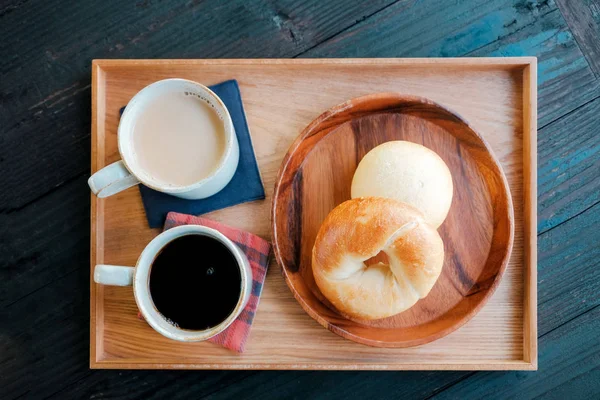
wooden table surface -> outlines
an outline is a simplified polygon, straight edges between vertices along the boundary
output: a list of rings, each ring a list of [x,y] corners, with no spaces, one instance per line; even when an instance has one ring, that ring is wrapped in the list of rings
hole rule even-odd
[[[0,399],[75,398],[159,399],[168,398],[460,398],[600,398],[600,159],[600,0],[483,0],[479,1],[389,0],[348,0],[114,1],[3,0],[0,4]],[[93,58],[427,57],[486,56],[522,56],[537,56],[539,65],[538,198],[539,371],[535,372],[429,372],[89,371],[89,268],[90,196],[86,181],[90,172],[90,67]]]

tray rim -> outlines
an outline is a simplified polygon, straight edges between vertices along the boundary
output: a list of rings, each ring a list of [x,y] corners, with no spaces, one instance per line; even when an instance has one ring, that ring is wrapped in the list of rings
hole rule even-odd
[[[99,140],[104,140],[104,121],[97,116],[105,114],[105,104],[98,100],[105,97],[104,79],[106,72],[114,68],[126,67],[135,68],[199,65],[336,65],[449,66],[521,69],[523,73],[523,215],[524,240],[523,245],[524,260],[523,339],[523,360],[448,363],[438,362],[415,364],[394,364],[388,363],[351,365],[338,363],[334,364],[305,363],[261,364],[198,363],[181,361],[156,363],[148,363],[142,359],[106,360],[102,341],[98,340],[98,335],[102,330],[102,323],[96,324],[102,310],[97,310],[96,303],[103,295],[103,287],[93,283],[93,274],[90,275],[90,369],[241,369],[351,370],[538,370],[537,321],[537,57],[493,57],[467,58],[344,58],[310,59],[151,59],[128,60],[122,59],[97,59],[92,61],[91,172],[98,170],[98,160],[104,158],[104,149],[96,146]],[[101,263],[104,234],[103,219],[98,220],[97,216],[104,211],[104,202],[99,202],[91,193],[90,256],[90,272],[96,264]]]

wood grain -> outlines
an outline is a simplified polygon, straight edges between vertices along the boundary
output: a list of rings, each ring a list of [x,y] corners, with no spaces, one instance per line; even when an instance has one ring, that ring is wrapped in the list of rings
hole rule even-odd
[[[530,369],[532,365],[524,361],[523,278],[523,233],[528,221],[523,220],[523,69],[533,60],[521,59],[419,60],[273,60],[103,61],[95,63],[105,74],[106,113],[104,117],[105,144],[105,159],[98,162],[98,168],[119,158],[116,146],[118,111],[139,89],[151,82],[169,76],[178,76],[210,84],[233,77],[239,81],[259,165],[267,189],[272,187],[283,156],[300,131],[321,112],[350,98],[379,91],[391,91],[425,96],[439,103],[449,105],[471,122],[490,144],[506,173],[513,197],[515,214],[515,247],[504,278],[488,305],[468,324],[446,337],[428,345],[407,349],[376,349],[346,341],[326,331],[306,315],[286,286],[277,266],[271,265],[246,354],[237,356],[208,343],[175,344],[157,334],[135,318],[135,304],[129,288],[105,288],[102,300],[96,306],[104,308],[103,352],[92,354],[91,365],[96,368],[231,368],[440,369]],[[92,217],[104,219],[104,263],[133,264],[142,248],[159,231],[146,229],[141,200],[137,191],[129,190],[103,201],[105,212]],[[269,194],[266,201],[248,204],[208,214],[212,218],[269,238]]]
[[[598,366],[600,350],[600,342],[595,334],[600,327],[600,307],[596,307],[587,313],[577,317],[570,323],[555,330],[540,338],[540,346],[542,350],[540,357],[540,370],[534,374],[503,374],[487,372],[478,374],[473,378],[460,382],[433,399],[457,399],[472,396],[476,398],[521,398],[525,392],[528,398],[548,398],[555,399],[578,398],[595,398],[600,390],[600,370]],[[563,358],[564,354],[570,354],[568,361]]]
[[[564,17],[575,37],[590,66],[595,73],[596,77],[600,77],[600,40],[598,40],[600,33],[600,1],[596,0],[556,0],[557,3]]]
[[[538,74],[539,126],[543,127],[565,114],[600,96],[600,82],[596,78],[562,16],[559,10],[555,9],[542,17],[536,18],[532,22],[508,37],[503,37],[468,54],[470,56],[518,56],[534,54],[538,57]]]
[[[597,227],[600,222],[600,202],[563,224],[540,235],[539,240],[539,279],[540,285],[539,294],[539,334],[543,335],[556,328],[562,324],[600,305],[600,248],[598,244],[600,237]],[[594,244],[590,246],[583,243],[588,240]],[[565,320],[565,315],[570,318]]]
[[[525,117],[523,121],[523,158],[524,214],[529,223],[525,225],[524,240],[524,248],[536,249],[536,251],[525,252],[525,265],[536,266],[535,268],[528,268],[524,273],[525,304],[524,311],[524,357],[526,361],[537,367],[537,296],[537,214],[537,141],[537,95],[538,69],[537,60],[533,60],[523,71],[523,104]]]
[[[374,13],[390,4],[394,0],[374,0],[367,2],[356,0],[307,1],[279,0],[228,1],[214,0],[199,1],[177,0],[168,2],[141,0],[128,2],[108,1],[94,4],[85,2],[28,0],[13,7],[0,5],[0,74],[2,81],[0,96],[0,124],[2,131],[0,159],[12,166],[10,174],[0,174],[0,211],[16,210],[75,177],[89,174],[91,61],[95,58],[209,58],[246,57],[293,57],[354,24],[356,20]]]
[[[170,4],[147,0],[123,4],[108,2],[96,5],[66,2],[29,0],[2,16],[0,32],[5,39],[0,69],[5,84],[0,95],[0,125],[4,127],[0,158],[12,166],[10,174],[0,175],[0,211],[16,210],[68,181],[89,173],[90,123],[90,61],[94,58],[165,58],[274,57],[318,56],[337,57],[354,55],[362,57],[484,56],[503,51],[508,55],[533,55],[544,61],[540,70],[540,127],[600,94],[600,88],[554,2],[505,0],[462,2],[447,8],[442,0],[362,1],[276,1],[257,0],[250,2],[231,1],[224,4],[213,1],[176,1]],[[60,18],[63,9],[74,15],[101,15],[101,20],[96,18]],[[23,19],[37,30],[30,34],[22,24]],[[550,92],[544,88],[550,83],[558,90]],[[228,33],[216,39],[215,34],[223,30]],[[294,30],[295,40],[290,39],[290,30]],[[17,40],[22,35],[28,40]]]
[[[569,321],[598,303],[598,219],[600,207],[587,202],[597,181],[591,142],[576,140],[594,134],[597,109],[585,106],[598,81],[593,80],[575,40],[559,41],[550,32],[559,26],[566,37],[570,31],[554,11],[547,15],[535,6],[545,1],[504,1],[504,5],[472,17],[460,14],[464,4],[476,13],[487,0],[469,2],[417,1],[409,8],[392,7],[398,18],[385,26],[376,1],[229,1],[226,5],[211,1],[68,2],[63,0],[9,0],[0,5],[0,31],[5,39],[0,44],[0,124],[3,128],[0,137],[0,181],[4,190],[0,197],[0,274],[2,278],[0,314],[0,398],[85,398],[144,399],[231,398],[349,398],[379,393],[385,397],[428,398],[475,374],[464,372],[396,372],[225,371],[88,371],[88,283],[89,239],[89,192],[85,180],[89,173],[90,74],[91,58],[286,57],[296,55],[321,42],[319,49],[334,46],[327,56],[338,57],[355,47],[359,57],[418,56],[427,43],[448,44],[447,56],[464,56],[473,42],[484,48],[473,55],[484,56],[496,51],[511,50],[544,58],[539,98],[540,126],[539,165],[546,170],[540,180],[539,225],[543,233],[539,238],[540,335],[559,326],[564,334],[539,354],[582,337],[569,334],[580,320]],[[570,365],[573,351],[562,351],[556,369],[530,374],[497,373],[491,377],[521,390],[516,396],[527,397],[536,380],[548,385],[560,368],[569,373],[598,364],[597,358]],[[555,386],[549,396],[599,398],[600,388],[593,390],[594,374],[562,383],[569,393]],[[288,40],[285,22],[279,29],[271,16],[285,14],[303,31],[301,41]],[[353,24],[362,27],[345,46],[335,46],[341,35]],[[497,18],[518,8],[523,11],[514,18],[528,26]],[[546,90],[548,80],[561,89],[553,94]],[[163,18],[170,8],[186,3],[171,14],[172,19]],[[482,391],[490,376],[477,382]],[[548,41],[534,40],[539,34],[548,35]],[[568,152],[561,152],[565,144],[572,144]],[[565,200],[554,203],[553,194]],[[51,100],[29,109],[52,95]],[[47,316],[41,326],[37,316]],[[453,25],[448,29],[438,28],[445,23]],[[528,384],[518,385],[524,377]]]
[[[422,0],[417,6],[406,9],[401,3],[396,3],[370,18],[355,25],[341,33],[333,40],[322,43],[302,54],[302,57],[453,57],[461,56],[478,57],[537,56],[539,65],[539,124],[544,126],[568,112],[600,95],[600,85],[554,1],[542,0],[510,1],[454,2],[450,8],[444,0]],[[389,33],[383,36],[373,36],[372,31],[384,31]]]
[[[87,332],[89,316],[87,308],[89,271],[79,268],[87,262],[87,251],[82,251],[80,256],[65,246],[60,253],[43,253],[40,260],[47,269],[55,259],[65,265],[79,265],[73,272],[9,307],[0,309],[5,336],[0,339],[0,344],[6,351],[2,355],[13,360],[3,372],[3,394],[9,399],[31,389],[30,397],[48,396],[61,387],[66,387],[55,397],[64,398],[112,397],[122,399],[142,397],[148,399],[203,397],[209,395],[225,398],[238,394],[253,398],[296,396],[302,395],[308,398],[342,398],[369,391],[376,387],[382,392],[410,398],[424,398],[466,376],[467,372],[405,372],[400,375],[394,372],[349,372],[271,371],[262,373],[239,371],[204,371],[201,378],[192,371],[90,371],[86,368],[89,336]],[[563,340],[571,338],[569,332],[580,324],[574,318],[600,304],[597,294],[600,289],[600,249],[597,245],[597,226],[600,222],[600,204],[539,237],[540,288],[539,309],[539,334],[543,335],[562,326],[566,333]],[[68,229],[73,233],[60,235],[55,240],[74,244],[86,236],[88,229],[88,190],[83,179],[67,186],[71,191],[61,191],[40,201],[39,207],[48,211],[62,220],[71,216],[82,226]],[[33,373],[49,383],[43,385],[23,386]],[[69,371],[69,380],[78,384],[72,385],[65,384],[65,377],[54,370],[58,364],[63,371]],[[45,217],[36,209],[26,214],[26,220]],[[537,372],[532,376],[546,381],[548,374]],[[562,353],[562,361],[567,363],[571,354]],[[47,235],[52,237],[56,227],[48,227]],[[75,205],[64,200],[70,197],[75,197]],[[66,202],[64,210],[52,208]],[[36,313],[36,319],[31,317],[32,310],[45,311]],[[78,209],[77,214],[69,214],[69,210]],[[26,313],[29,318],[18,318]],[[548,347],[544,346],[540,351],[545,352]],[[84,249],[85,243],[76,247]],[[77,194],[85,198],[77,200]]]
[[[326,111],[309,124],[291,146],[284,158],[275,183],[272,211],[274,251],[288,285],[304,309],[323,326],[341,336],[360,343],[381,347],[405,347],[421,345],[443,337],[463,325],[478,312],[496,288],[507,265],[514,238],[514,215],[508,184],[500,166],[485,141],[459,116],[427,99],[391,93],[381,93],[351,99]],[[312,272],[312,251],[319,228],[329,212],[339,204],[349,199],[352,178],[360,160],[373,148],[389,140],[404,140],[419,143],[435,151],[445,162],[452,174],[454,185],[454,200],[448,216],[439,230],[445,245],[445,258],[442,273],[428,296],[403,313],[384,319],[372,321],[355,321],[342,316],[325,298],[316,285]]]
[[[401,57],[409,55],[413,57],[449,57],[466,54],[519,31],[557,8],[554,3],[541,0],[534,0],[527,2],[492,0],[477,2],[457,2],[450,7],[444,0],[422,0],[419,5],[407,9],[401,1],[384,9],[373,17],[362,22],[339,34],[333,41],[322,43],[302,55],[309,57],[366,57]],[[377,37],[368,34],[376,27],[392,34],[384,37]],[[359,46],[353,46],[357,39]],[[395,34],[402,31],[403,35]]]
[[[541,209],[538,227],[540,233],[548,231],[573,217],[573,213],[577,213],[587,209],[600,202],[600,140],[600,119],[596,116],[600,115],[600,98],[587,104],[574,113],[570,114],[539,131],[540,163],[538,172],[539,186],[539,197],[538,201]],[[579,133],[573,136],[566,133],[575,130]]]

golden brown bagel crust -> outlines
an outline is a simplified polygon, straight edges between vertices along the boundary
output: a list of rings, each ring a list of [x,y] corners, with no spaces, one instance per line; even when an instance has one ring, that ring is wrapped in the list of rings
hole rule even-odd
[[[366,319],[376,319],[391,316],[410,308],[414,303],[428,294],[439,276],[443,264],[444,254],[443,243],[437,231],[425,222],[422,214],[413,207],[393,199],[374,197],[366,197],[346,201],[332,210],[320,227],[313,250],[312,267],[316,283],[323,294],[341,313],[352,317]],[[381,263],[366,267],[363,262],[383,251],[387,254],[390,265]]]

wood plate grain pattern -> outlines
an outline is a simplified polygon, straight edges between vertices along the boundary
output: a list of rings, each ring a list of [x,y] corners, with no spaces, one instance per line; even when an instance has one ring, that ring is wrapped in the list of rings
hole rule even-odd
[[[384,347],[406,347],[424,344],[449,334],[472,318],[495,290],[508,263],[514,236],[514,216],[509,187],[501,167],[486,142],[459,116],[438,104],[423,98],[392,93],[383,93],[364,96],[347,101],[323,113],[303,131],[285,156],[275,184],[272,212],[273,236],[275,253],[288,285],[304,309],[322,325],[338,335],[366,345]],[[389,140],[405,140],[421,144],[435,151],[448,165],[454,180],[454,196],[449,214],[439,231],[445,245],[445,258],[442,273],[428,296],[406,311],[388,318],[371,321],[356,321],[339,314],[321,293],[314,280],[311,265],[312,250],[320,225],[330,211],[339,204],[349,199],[352,178],[360,160],[373,148]]]
[[[274,259],[271,263],[245,354],[239,355],[209,343],[178,343],[164,338],[138,318],[131,288],[99,286],[90,279],[90,367],[95,368],[147,369],[390,369],[396,370],[417,369],[535,369],[537,361],[536,216],[536,58],[442,59],[176,60],[96,60],[92,67],[92,172],[119,159],[116,138],[120,109],[143,87],[157,80],[172,77],[186,78],[208,85],[235,78],[239,83],[256,156],[267,194],[267,200],[244,204],[210,213],[205,216],[271,239],[270,211],[274,184],[283,158],[302,130],[325,110],[352,98],[379,92],[395,92],[426,97],[440,104],[449,105],[483,135],[501,163],[509,184],[515,212],[515,231],[513,251],[501,282],[485,307],[463,327],[436,341],[420,346],[405,348],[381,348],[362,345],[342,338],[325,329],[311,318],[296,301]],[[107,199],[91,198],[91,268],[99,262],[133,266],[142,249],[160,231],[148,229],[139,190],[132,188]]]

